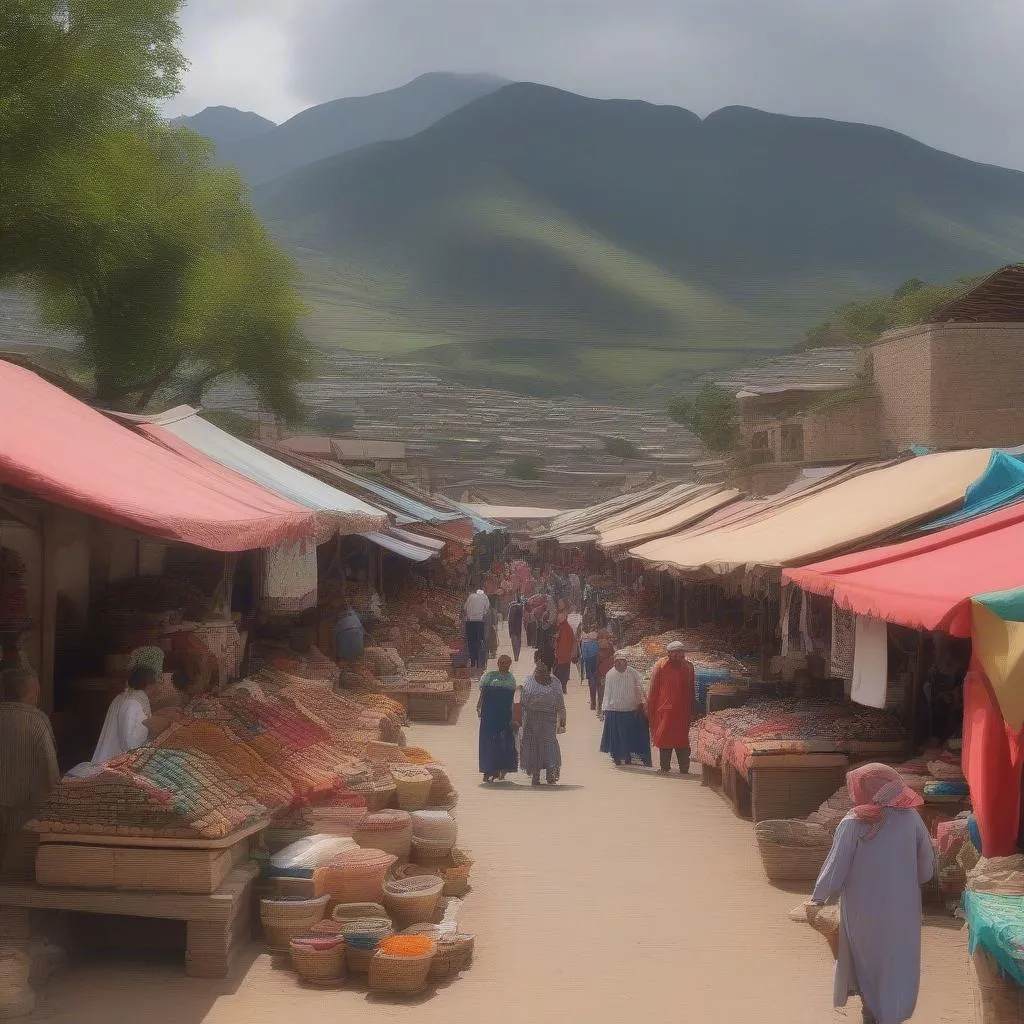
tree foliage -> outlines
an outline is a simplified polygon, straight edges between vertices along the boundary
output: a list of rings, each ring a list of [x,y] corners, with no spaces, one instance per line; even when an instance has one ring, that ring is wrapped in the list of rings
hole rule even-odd
[[[887,330],[924,323],[943,306],[978,283],[980,277],[965,277],[943,285],[931,285],[913,276],[896,288],[892,294],[879,296],[857,303],[849,303],[839,308],[830,319],[810,329],[805,336],[804,347],[809,348],[866,343],[874,340]]]
[[[695,434],[711,452],[724,453],[734,450],[738,441],[737,400],[731,392],[713,383],[706,383],[693,400],[681,397],[673,401],[669,407],[669,415],[672,420],[685,426]]]
[[[210,143],[186,129],[167,126],[156,114],[155,103],[177,91],[184,62],[178,49],[177,0],[11,0],[0,8],[0,136],[14,143],[0,148],[0,277],[16,275],[35,292],[50,323],[80,334],[82,363],[93,373],[97,400],[121,408],[142,409],[156,395],[197,404],[212,381],[227,374],[243,377],[273,410],[293,420],[300,412],[294,386],[311,369],[311,348],[300,331],[296,267],[271,239],[250,206],[246,188],[236,172],[213,167]]]
[[[640,457],[640,453],[636,445],[627,439],[619,437],[610,437],[605,439],[604,444],[605,451],[609,456],[625,459],[636,459]]]
[[[540,455],[524,454],[516,457],[508,467],[506,474],[510,478],[529,481],[542,479],[545,461]]]
[[[327,436],[349,432],[355,427],[355,418],[352,414],[329,408],[324,408],[316,412],[312,418],[312,425]]]

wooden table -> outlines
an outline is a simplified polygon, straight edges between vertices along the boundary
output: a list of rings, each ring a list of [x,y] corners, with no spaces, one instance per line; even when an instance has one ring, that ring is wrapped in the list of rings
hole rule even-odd
[[[232,871],[217,891],[208,895],[105,889],[85,889],[45,887],[32,882],[0,884],[0,908],[11,907],[182,921],[186,921],[185,971],[189,976],[205,978],[221,978],[227,975],[234,955],[251,937],[252,889],[259,870],[257,864],[246,862]]]

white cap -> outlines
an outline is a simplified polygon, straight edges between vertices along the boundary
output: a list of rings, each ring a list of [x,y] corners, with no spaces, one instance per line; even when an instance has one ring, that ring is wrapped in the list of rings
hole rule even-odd
[[[614,653],[613,661],[624,660],[628,660],[628,656],[626,650],[619,650]]]
[[[686,649],[683,643],[679,641],[671,641],[667,646],[667,652],[683,651]]]

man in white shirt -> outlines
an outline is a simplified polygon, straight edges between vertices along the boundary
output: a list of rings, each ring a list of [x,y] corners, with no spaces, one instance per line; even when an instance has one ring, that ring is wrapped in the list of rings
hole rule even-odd
[[[482,671],[487,667],[487,626],[490,620],[491,610],[490,600],[483,589],[477,589],[474,593],[470,594],[465,603],[463,611],[467,646],[471,668]]]
[[[629,665],[625,652],[620,650],[615,653],[613,667],[605,676],[601,716],[604,722],[600,751],[610,754],[615,765],[632,765],[634,758],[647,767],[652,767],[649,728],[644,710],[646,699],[641,674]]]
[[[169,708],[157,714],[152,713],[150,697],[160,689],[161,677],[151,665],[139,664],[130,672],[127,688],[111,702],[91,761],[92,765],[100,765],[130,750],[140,747],[163,732],[182,717],[179,709]]]

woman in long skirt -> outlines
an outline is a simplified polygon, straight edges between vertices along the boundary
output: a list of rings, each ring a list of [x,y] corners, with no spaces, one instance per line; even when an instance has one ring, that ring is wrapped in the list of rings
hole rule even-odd
[[[870,764],[851,771],[846,779],[854,807],[837,829],[832,848],[818,879],[810,902],[820,904],[840,895],[840,927],[834,979],[834,1007],[845,1006],[851,993],[862,997],[864,1024],[901,1024],[912,1017],[919,994],[922,912],[921,887],[934,873],[934,856],[929,834],[915,808],[923,803],[921,796],[908,788],[896,769],[880,764]]]
[[[604,723],[600,751],[610,755],[615,765],[631,765],[635,759],[648,768],[652,766],[649,728],[644,709],[646,697],[639,672],[628,664],[625,652],[620,650],[614,654],[614,667],[606,674],[601,713]]]
[[[513,721],[513,707],[517,681],[510,670],[511,660],[506,654],[498,658],[498,669],[485,674],[481,679],[477,710],[480,718],[479,737],[479,767],[485,783],[504,779],[507,773],[518,771],[518,759]]]
[[[522,770],[530,775],[533,786],[540,786],[540,772],[545,771],[548,785],[555,785],[560,778],[561,756],[557,735],[566,727],[566,707],[560,683],[554,679],[548,666],[542,661],[537,661],[533,675],[525,681],[521,697],[523,718],[521,737],[520,763]]]

